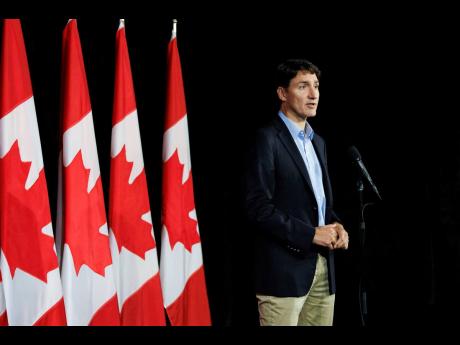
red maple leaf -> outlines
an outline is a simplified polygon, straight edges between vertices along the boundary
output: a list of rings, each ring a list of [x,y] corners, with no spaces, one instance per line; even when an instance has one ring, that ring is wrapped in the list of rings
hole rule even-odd
[[[12,278],[18,268],[47,283],[47,273],[59,266],[54,248],[54,238],[42,233],[42,229],[51,222],[47,187],[43,168],[40,172],[38,178],[28,191],[24,188],[29,173],[31,162],[21,162],[18,143],[16,140],[10,150],[0,162],[0,217],[1,247],[8,261]]]
[[[120,252],[122,246],[134,253],[145,260],[145,252],[156,247],[151,233],[152,225],[140,218],[146,213],[150,211],[145,171],[138,175],[131,185],[128,183],[133,163],[127,162],[126,155],[126,146],[122,150],[111,162],[110,210],[109,219],[111,228],[117,240],[118,248]]]
[[[189,212],[195,209],[192,177],[191,171],[186,182],[182,185],[182,179],[184,166],[179,162],[177,149],[170,159],[164,162],[163,173],[163,201],[162,214],[164,223],[167,229],[171,248],[174,248],[176,242],[181,242],[190,253],[192,245],[200,242],[200,238],[197,229],[198,222],[190,217]]]
[[[94,186],[90,192],[87,192],[89,169],[86,169],[83,164],[81,151],[79,151],[72,162],[68,167],[63,169],[63,188],[64,206],[63,210],[64,220],[64,240],[70,247],[77,275],[82,265],[85,264],[95,272],[103,276],[105,267],[111,264],[111,259],[108,236],[99,232],[101,226],[106,223],[106,218],[102,185],[100,176],[98,177]]]

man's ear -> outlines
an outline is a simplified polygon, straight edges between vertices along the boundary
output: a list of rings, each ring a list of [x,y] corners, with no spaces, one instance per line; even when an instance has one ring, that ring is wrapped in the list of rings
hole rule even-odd
[[[287,99],[286,92],[285,88],[284,88],[280,86],[277,89],[277,94],[280,100],[282,101],[286,101]]]

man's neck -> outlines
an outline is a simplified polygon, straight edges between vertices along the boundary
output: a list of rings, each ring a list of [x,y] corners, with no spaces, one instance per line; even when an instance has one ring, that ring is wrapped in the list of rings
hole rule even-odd
[[[305,119],[301,117],[296,116],[288,112],[282,108],[279,110],[284,113],[283,114],[293,122],[294,122],[299,129],[304,130],[307,126],[307,119]]]

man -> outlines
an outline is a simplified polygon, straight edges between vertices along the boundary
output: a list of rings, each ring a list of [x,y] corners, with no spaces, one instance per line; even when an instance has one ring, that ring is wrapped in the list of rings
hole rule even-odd
[[[320,70],[307,60],[288,60],[277,67],[277,95],[281,102],[280,111],[272,123],[258,131],[255,144],[250,156],[247,178],[246,202],[249,220],[256,226],[255,271],[255,285],[261,325],[332,325],[334,312],[335,288],[333,250],[341,248],[348,249],[348,235],[332,209],[332,192],[327,168],[326,149],[324,140],[314,132],[308,121],[316,115],[319,98],[319,84]]]

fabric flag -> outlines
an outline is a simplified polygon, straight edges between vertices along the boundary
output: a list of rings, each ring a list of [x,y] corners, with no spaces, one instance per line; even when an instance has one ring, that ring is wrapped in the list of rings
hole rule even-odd
[[[6,323],[6,309],[9,325],[66,325],[61,282],[52,227],[50,209],[39,132],[25,47],[19,19],[5,19],[3,25],[2,51],[0,68],[0,242],[1,246],[0,265],[0,324]]]
[[[160,281],[157,250],[153,230],[138,120],[134,90],[125,30],[124,21],[120,19],[120,25],[116,35],[115,83],[111,151],[111,169],[109,211],[110,239],[116,285],[122,325],[166,325]]]
[[[6,309],[6,306],[4,296],[2,279],[1,274],[1,269],[0,271],[0,326],[7,326],[8,324]]]
[[[62,90],[61,115],[62,145],[58,194],[58,220],[57,220],[59,239],[62,244],[62,263],[61,267],[64,298],[67,318],[69,325],[119,325],[120,322],[109,241],[104,201],[90,100],[76,19],[70,19],[63,32],[62,64]]]
[[[171,325],[211,325],[206,287],[199,230],[194,200],[186,106],[183,87],[181,67],[176,38],[176,22],[174,22],[172,37],[168,47],[168,80],[166,110],[165,129],[163,140],[163,173],[162,238],[160,272],[164,303]]]

